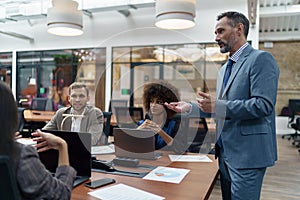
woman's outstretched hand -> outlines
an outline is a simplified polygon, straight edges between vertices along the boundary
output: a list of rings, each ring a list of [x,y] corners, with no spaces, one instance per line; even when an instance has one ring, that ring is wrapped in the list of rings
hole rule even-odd
[[[169,109],[174,111],[178,113],[190,112],[191,107],[190,103],[188,103],[184,101],[180,101],[178,102],[171,102],[169,103],[165,102],[164,105]]]
[[[66,144],[66,142],[61,138],[50,133],[40,132],[42,131],[38,130],[37,131],[32,133],[33,139],[33,140],[37,142],[36,147],[38,151],[38,152],[42,152],[51,149],[55,149],[60,150],[64,144],[65,146]]]

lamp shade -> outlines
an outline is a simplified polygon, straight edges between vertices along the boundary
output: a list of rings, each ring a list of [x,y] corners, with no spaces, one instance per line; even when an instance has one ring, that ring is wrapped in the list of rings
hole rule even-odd
[[[165,29],[185,29],[193,27],[195,24],[194,18],[195,16],[195,7],[196,1],[194,0],[156,0],[156,21],[155,25],[160,28]]]
[[[83,29],[83,22],[82,11],[78,10],[78,3],[72,0],[52,0],[52,3],[53,7],[48,9],[47,14],[47,28],[48,26],[47,32],[55,35],[64,36],[77,36],[83,34],[82,27]]]

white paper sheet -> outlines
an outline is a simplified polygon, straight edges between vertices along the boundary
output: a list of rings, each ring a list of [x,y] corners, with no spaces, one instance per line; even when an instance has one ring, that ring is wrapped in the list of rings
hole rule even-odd
[[[16,140],[16,141],[25,145],[35,145],[36,143],[36,142],[32,140],[34,139],[29,138],[20,138]]]
[[[113,144],[109,144],[111,145],[96,146],[92,146],[91,152],[92,150],[91,154],[95,155],[96,154],[110,154],[115,152],[115,149]]]
[[[162,200],[166,198],[138,189],[124,184],[118,184],[112,186],[101,189],[96,190],[92,192],[87,193],[93,196],[102,200],[151,200]]]
[[[202,162],[212,162],[212,160],[205,155],[169,155],[170,160],[173,162]]]
[[[150,180],[166,182],[173,183],[180,183],[190,170],[188,169],[175,168],[165,167],[159,166],[147,174],[143,179]]]

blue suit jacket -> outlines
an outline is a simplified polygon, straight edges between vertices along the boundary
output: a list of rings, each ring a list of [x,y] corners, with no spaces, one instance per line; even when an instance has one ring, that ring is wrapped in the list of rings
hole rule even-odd
[[[232,72],[227,84],[226,88],[222,89],[223,79],[227,63],[220,69],[217,86],[217,92],[216,111],[215,115],[217,124],[217,133],[222,139],[225,160],[233,167],[238,168],[256,168],[272,166],[277,159],[277,151],[275,121],[275,107],[279,74],[279,70],[274,58],[270,53],[265,52],[253,49],[249,44],[243,51],[238,60],[232,68]]]

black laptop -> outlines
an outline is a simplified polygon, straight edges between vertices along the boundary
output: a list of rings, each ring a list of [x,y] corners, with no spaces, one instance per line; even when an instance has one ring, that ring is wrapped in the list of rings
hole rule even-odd
[[[143,159],[148,159],[153,160],[157,159],[162,155],[160,152],[156,152],[155,149],[155,134],[153,130],[147,129],[125,128],[114,128],[113,130],[115,150],[115,155],[118,157],[134,158]]]
[[[44,132],[48,132],[58,136],[62,138],[66,141],[68,145],[69,161],[71,166],[77,171],[77,175],[73,185],[75,187],[89,179],[91,176],[91,133],[71,132],[67,131],[41,130]],[[39,153],[40,159],[45,166],[51,173],[55,173],[56,169],[58,165],[58,151],[52,149],[47,151]]]

